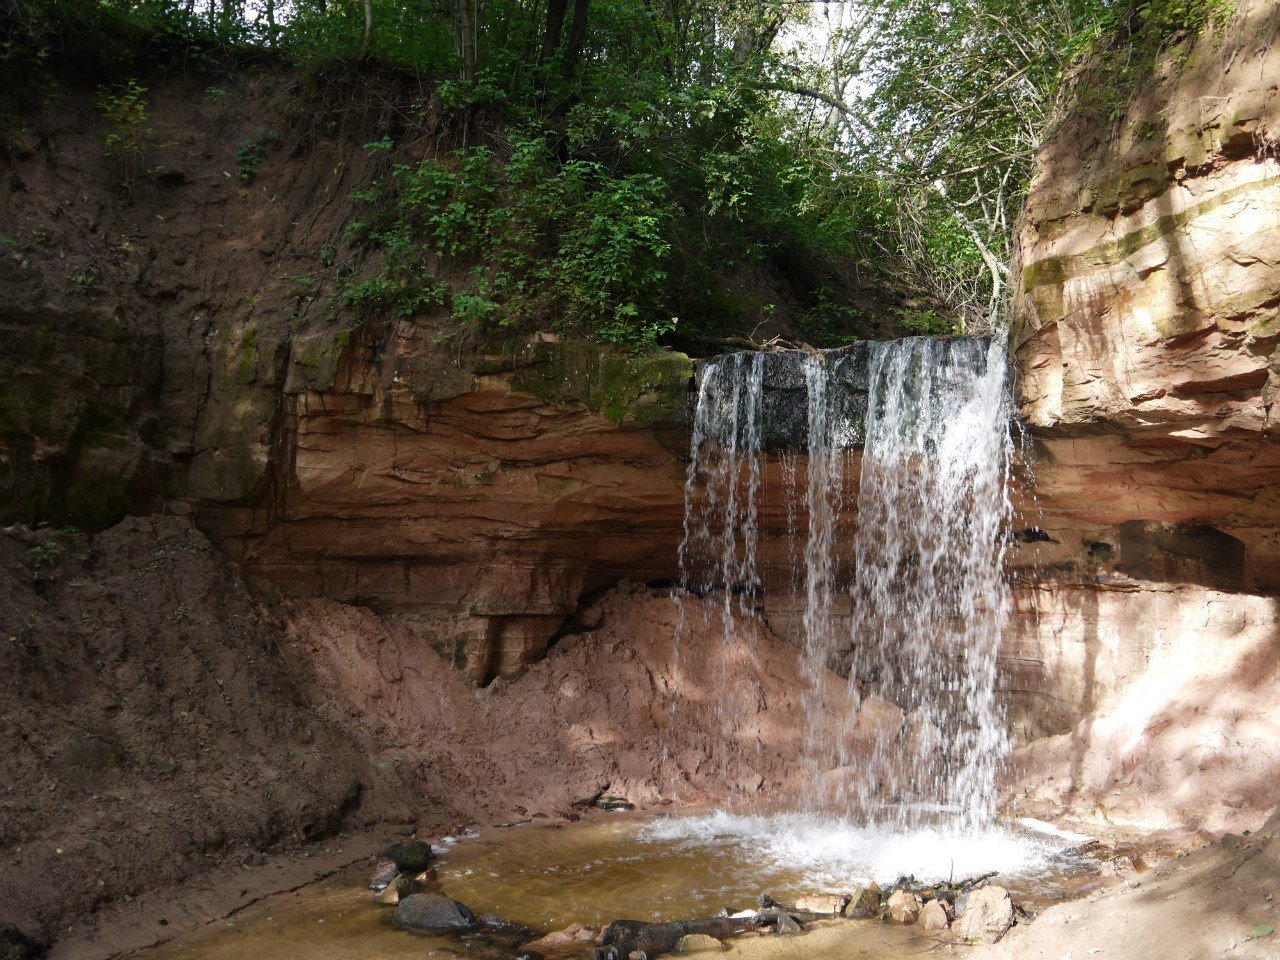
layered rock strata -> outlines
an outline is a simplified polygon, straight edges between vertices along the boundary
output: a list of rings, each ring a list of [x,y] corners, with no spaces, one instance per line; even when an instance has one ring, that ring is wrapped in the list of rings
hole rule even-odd
[[[1121,524],[1148,525],[1151,540],[1180,540],[1171,553],[1195,556],[1197,536],[1213,550],[1236,550],[1233,568],[1214,571],[1237,587],[1270,590],[1280,587],[1280,490],[1275,484],[1280,458],[1272,420],[1280,326],[1280,169],[1274,148],[1280,132],[1280,11],[1272,3],[1244,0],[1228,26],[1184,42],[1158,61],[1153,75],[1116,125],[1107,125],[1087,111],[1069,119],[1042,149],[1018,237],[1021,270],[1014,314],[1014,341],[1025,415],[1037,438],[1036,489],[1042,524],[1054,540],[1041,542],[1042,557],[1054,563],[1089,555],[1094,541],[1114,549]]]
[[[1024,739],[1051,732],[1017,757],[1018,795],[1049,800],[1054,808],[1145,826],[1196,826],[1210,833],[1257,826],[1275,795],[1275,677],[1280,641],[1274,594],[1280,586],[1280,451],[1272,420],[1280,331],[1280,172],[1275,147],[1280,131],[1280,9],[1271,3],[1241,0],[1230,21],[1169,49],[1118,122],[1108,125],[1086,111],[1067,119],[1042,150],[1017,240],[1021,263],[1014,314],[1014,345],[1026,417],[1035,438],[1035,497],[1023,512],[1029,527],[1021,556],[1041,562],[1041,582],[1021,591],[1006,651],[1015,723]]]

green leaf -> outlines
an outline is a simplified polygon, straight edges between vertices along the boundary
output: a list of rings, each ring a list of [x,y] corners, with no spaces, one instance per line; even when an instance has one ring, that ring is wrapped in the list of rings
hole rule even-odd
[[[1251,939],[1258,939],[1269,936],[1274,932],[1274,926],[1265,924],[1260,924],[1253,927],[1250,933]]]

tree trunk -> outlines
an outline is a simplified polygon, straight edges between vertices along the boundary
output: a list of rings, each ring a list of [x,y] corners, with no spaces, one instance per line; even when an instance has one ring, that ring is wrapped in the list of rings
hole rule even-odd
[[[372,0],[363,0],[364,22],[364,30],[362,44],[362,53],[366,52],[369,44],[373,25],[373,19]]]
[[[559,46],[567,5],[567,0],[548,0],[545,25],[542,44],[539,56],[539,64],[549,61]]]
[[[475,40],[476,26],[471,5],[472,0],[458,0],[458,13],[459,35],[463,68],[463,81],[469,84],[474,83],[476,72],[476,47]]]
[[[585,40],[588,12],[590,0],[574,0],[572,21],[570,27],[569,36],[564,49],[562,63],[562,75],[567,79],[573,76],[576,71]]]

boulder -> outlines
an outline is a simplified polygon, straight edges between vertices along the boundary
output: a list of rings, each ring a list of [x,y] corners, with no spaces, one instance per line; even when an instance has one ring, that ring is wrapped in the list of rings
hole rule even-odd
[[[378,903],[390,905],[395,905],[409,896],[421,892],[421,887],[415,878],[407,874],[400,874],[383,891],[377,898]]]
[[[395,922],[408,928],[435,932],[468,930],[476,927],[476,918],[473,912],[464,905],[438,894],[413,894],[401,900],[395,912]]]
[[[525,943],[522,949],[534,951],[546,955],[554,955],[578,952],[586,943],[593,943],[600,937],[597,927],[575,923],[564,929],[550,932],[538,939]]]
[[[922,908],[922,902],[919,896],[903,889],[898,889],[891,894],[886,905],[888,915],[896,922],[907,924],[916,923]]]
[[[427,870],[433,854],[430,843],[423,840],[407,840],[395,843],[384,852],[383,857],[394,862],[400,873],[418,873]]]
[[[962,913],[955,922],[953,929],[959,939],[974,942],[994,942],[1000,939],[1014,923],[1013,905],[1007,889],[997,886],[986,886],[969,893]]]
[[[949,918],[942,902],[935,899],[927,902],[922,909],[919,922],[921,927],[927,931],[946,930],[949,924]]]
[[[389,859],[379,859],[376,863],[369,884],[369,889],[378,892],[385,890],[396,878],[401,872],[396,863]]]
[[[863,887],[859,888],[854,892],[845,908],[845,916],[858,919],[879,917],[883,909],[881,888],[873,881]]]

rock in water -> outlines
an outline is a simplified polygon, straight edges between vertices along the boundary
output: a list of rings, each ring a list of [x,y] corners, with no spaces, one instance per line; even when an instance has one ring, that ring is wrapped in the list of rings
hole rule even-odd
[[[915,923],[920,914],[922,903],[920,897],[906,890],[898,889],[893,892],[889,898],[886,905],[889,916],[896,922],[907,924]]]
[[[477,922],[473,912],[464,905],[439,894],[413,894],[400,901],[394,916],[396,923],[409,928],[428,931],[456,931],[473,929]]]
[[[427,869],[432,856],[431,846],[429,842],[421,840],[407,840],[393,844],[382,856],[395,862],[399,872],[414,874],[421,872]]]
[[[845,909],[845,916],[857,919],[878,917],[882,911],[882,892],[879,886],[874,881],[855,891]]]
[[[385,890],[396,878],[401,872],[394,860],[387,859],[379,859],[375,865],[369,884],[369,889],[378,892]]]
[[[414,878],[406,874],[400,874],[386,888],[377,899],[379,903],[391,905],[395,905],[413,894],[421,892],[421,886]]]
[[[996,942],[1014,923],[1013,905],[1007,890],[998,886],[987,886],[971,892],[968,896],[963,913],[957,920],[953,928],[959,938],[968,941]]]
[[[634,809],[634,804],[626,798],[610,796],[602,796],[596,802],[595,806],[601,809],[609,811],[629,811]]]
[[[941,901],[934,899],[925,904],[920,915],[920,924],[923,929],[929,931],[944,930],[948,927],[949,921],[946,910]]]
[[[575,923],[562,930],[553,931],[538,939],[525,943],[522,949],[535,951],[544,955],[578,953],[584,948],[585,944],[595,942],[599,934],[598,928]]]

